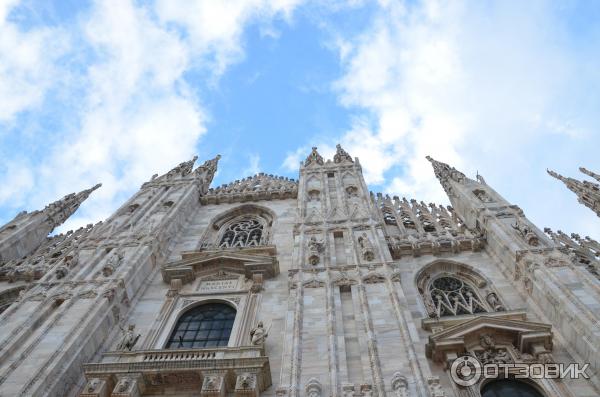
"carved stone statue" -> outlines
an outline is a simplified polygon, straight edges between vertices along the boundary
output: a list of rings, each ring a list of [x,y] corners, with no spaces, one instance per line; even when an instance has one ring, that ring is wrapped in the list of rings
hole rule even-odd
[[[320,261],[320,255],[324,250],[324,246],[323,242],[317,240],[315,236],[312,236],[309,241],[308,244],[309,257],[308,260],[311,265],[317,265]]]
[[[375,258],[373,247],[366,233],[362,233],[362,234],[358,239],[358,241],[361,251],[362,258],[367,261],[371,261]]]
[[[66,276],[68,272],[68,268],[65,266],[59,266],[56,271],[55,273],[57,279],[61,279],[65,277]]]
[[[259,321],[256,327],[253,328],[250,332],[251,339],[251,343],[256,346],[263,345],[268,335],[268,331],[264,329],[264,327],[262,321]]]
[[[121,329],[123,335],[117,347],[117,350],[122,351],[126,350],[131,351],[137,342],[141,335],[139,334],[135,335],[134,331],[135,327],[135,324],[130,324],[127,330]]]
[[[518,217],[515,222],[512,226],[518,233],[527,243],[528,245],[533,246],[539,246],[539,240],[537,236],[529,226],[519,221]]]
[[[493,310],[498,312],[499,311],[505,311],[504,307],[501,303],[496,293],[492,292],[487,295],[486,300]]]
[[[402,376],[399,372],[393,374],[391,382],[391,387],[396,397],[408,397],[408,383],[406,377]]]
[[[115,269],[120,266],[121,263],[124,257],[122,253],[119,249],[113,249],[113,251],[111,255],[107,261],[107,264],[111,266]]]
[[[352,164],[353,161],[351,156],[342,148],[340,144],[336,144],[336,153],[334,156],[334,163],[340,163],[346,161],[351,162]]]

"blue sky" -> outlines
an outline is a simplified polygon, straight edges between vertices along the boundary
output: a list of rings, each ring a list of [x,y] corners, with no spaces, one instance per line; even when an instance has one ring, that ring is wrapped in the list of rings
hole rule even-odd
[[[104,183],[61,230],[104,219],[155,173],[163,172],[198,153],[201,160],[223,155],[214,186],[261,171],[297,178],[298,164],[314,145],[329,158],[337,141],[360,160],[370,189],[430,202],[448,203],[424,155],[450,163],[472,177],[477,172],[510,201],[521,206],[537,225],[600,238],[600,221],[559,182],[546,175],[546,167],[579,179],[578,166],[600,171],[598,151],[600,123],[600,3],[571,1],[493,2],[429,1],[350,1],[256,0],[54,1],[0,0],[0,222],[6,222],[22,209],[35,210],[67,193]]]

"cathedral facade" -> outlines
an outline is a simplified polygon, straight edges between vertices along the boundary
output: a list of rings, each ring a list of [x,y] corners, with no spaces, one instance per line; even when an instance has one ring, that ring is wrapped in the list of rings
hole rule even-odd
[[[600,396],[600,244],[590,238],[536,227],[518,206],[508,202],[479,176],[474,180],[448,165],[428,157],[452,207],[370,193],[362,175],[361,164],[338,145],[334,159],[324,159],[314,147],[300,166],[299,180],[260,174],[210,189],[220,156],[194,168],[195,158],[146,183],[107,220],[66,233],[48,237],[97,187],[65,197],[40,211],[20,213],[0,230],[0,396],[24,396],[341,397],[551,397],[560,396],[587,397]],[[589,364],[580,377],[517,376],[519,366],[570,364]],[[550,172],[578,195],[580,201],[600,215],[600,190],[597,183],[579,181]],[[494,378],[480,376],[467,385],[455,377],[457,370],[466,378],[473,368],[461,360],[504,366],[508,371]]]

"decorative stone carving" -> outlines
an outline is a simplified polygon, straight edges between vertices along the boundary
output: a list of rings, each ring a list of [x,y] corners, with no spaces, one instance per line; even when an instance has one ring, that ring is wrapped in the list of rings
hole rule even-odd
[[[370,271],[363,279],[364,284],[373,284],[382,283],[386,281],[385,276],[374,271]]]
[[[55,274],[57,279],[61,279],[65,277],[68,273],[68,268],[65,266],[59,266],[56,271]]]
[[[535,247],[539,245],[539,240],[537,236],[530,227],[526,224],[520,221],[519,218],[516,218],[515,222],[512,226],[518,233],[526,242],[529,246],[535,246]]]
[[[355,186],[349,186],[345,189],[347,197],[350,199],[357,198],[359,194],[358,188]]]
[[[106,381],[104,379],[96,378],[89,379],[80,395],[82,397],[108,397],[110,393],[109,392]]]
[[[317,147],[312,147],[312,150],[304,162],[304,166],[306,167],[315,164],[319,165],[323,165],[324,163],[323,157],[317,152]]]
[[[125,393],[129,391],[132,387],[134,382],[132,378],[126,377],[122,377],[118,382],[116,386],[115,387],[114,392],[119,393]]]
[[[202,204],[207,204],[225,202],[237,202],[253,200],[269,200],[293,198],[297,197],[298,183],[296,180],[285,177],[276,176],[271,174],[260,173],[249,177],[226,184],[210,190],[201,199]]]
[[[101,383],[101,380],[97,378],[95,378],[90,380],[89,380],[87,384],[85,389],[87,393],[92,393],[96,392],[99,387]]]
[[[121,340],[117,346],[117,350],[124,351],[124,350],[131,351],[137,342],[141,335],[139,334],[135,335],[134,330],[136,325],[133,324],[129,324],[127,331],[120,327],[123,334]]]
[[[360,248],[362,258],[366,261],[370,261],[374,260],[375,256],[372,244],[368,237],[366,233],[362,233],[362,234],[363,235],[359,236],[358,241]]]
[[[254,345],[259,345],[257,346],[263,345],[268,335],[268,330],[265,330],[262,321],[259,321],[256,327],[255,327],[250,331],[251,343]]]
[[[487,302],[494,311],[504,311],[505,309],[503,305],[501,304],[500,300],[496,294],[497,293],[491,292],[486,296],[486,300]]]
[[[320,382],[315,378],[311,378],[307,383],[305,388],[306,390],[306,396],[309,397],[321,397],[322,391],[322,387]]]
[[[324,250],[324,245],[322,241],[318,241],[314,235],[309,239],[308,246],[308,262],[314,266],[320,263],[320,256]]]
[[[313,202],[317,202],[320,201],[320,191],[316,189],[312,189],[308,191],[308,197],[309,201]]]
[[[398,372],[394,372],[391,382],[391,388],[394,393],[395,397],[408,397],[408,382],[405,376],[402,375]]]
[[[236,379],[234,395],[237,397],[258,397],[258,388],[256,374],[245,372],[239,375],[238,375]]]
[[[474,194],[481,202],[486,203],[491,203],[495,201],[489,196],[485,190],[479,189],[477,189],[473,191]]]
[[[336,153],[333,158],[334,162],[334,163],[338,163],[347,162],[352,163],[353,161],[352,157],[342,148],[340,144],[336,144]]]
[[[505,349],[500,349],[496,348],[495,340],[493,336],[489,334],[482,334],[480,337],[480,345],[485,350],[481,351],[474,351],[475,355],[479,361],[483,364],[505,364],[513,361],[510,357]]]
[[[203,397],[222,397],[225,395],[225,391],[224,376],[220,375],[207,374],[204,378],[203,381],[200,395]]]
[[[115,248],[111,251],[110,255],[102,269],[103,276],[107,277],[113,274],[116,269],[121,265],[124,256],[121,250],[117,248]]]
[[[427,384],[430,392],[430,396],[433,397],[445,397],[445,394],[440,384],[440,382],[439,377],[435,376],[432,376],[427,378]]]

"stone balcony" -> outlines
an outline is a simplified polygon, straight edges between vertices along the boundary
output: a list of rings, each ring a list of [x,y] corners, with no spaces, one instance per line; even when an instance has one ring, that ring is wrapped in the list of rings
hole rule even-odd
[[[271,385],[271,378],[269,360],[261,346],[249,346],[247,347],[231,347],[195,349],[159,350],[148,350],[128,352],[108,352],[103,355],[101,363],[88,363],[83,366],[85,376],[88,382],[80,396],[85,397],[112,397],[154,395],[199,395],[205,397],[216,397],[231,393],[235,396],[255,397]]]

